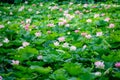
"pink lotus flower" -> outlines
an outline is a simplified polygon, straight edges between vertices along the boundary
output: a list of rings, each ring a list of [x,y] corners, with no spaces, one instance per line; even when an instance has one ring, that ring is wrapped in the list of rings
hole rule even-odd
[[[84,32],[80,34],[83,36],[86,36],[87,34],[88,33]]]
[[[84,4],[83,7],[86,7],[84,8],[88,7],[88,4]]]
[[[52,23],[46,25],[49,27],[53,27],[56,26]]]
[[[96,32],[96,36],[102,36],[102,32]]]
[[[5,27],[4,26],[4,25],[0,25],[0,29]]]
[[[96,67],[97,68],[104,69],[105,65],[104,66],[104,62],[98,61],[94,63]]]
[[[23,47],[29,46],[28,45],[31,43],[26,42],[24,42],[22,43]]]
[[[78,10],[74,12],[76,13],[74,14],[80,14],[80,11]]]
[[[116,62],[118,63],[115,63],[115,67],[120,68],[120,62]]]
[[[78,30],[73,31],[76,33],[77,33],[80,31]]]
[[[115,26],[112,22],[109,26],[109,28],[114,28]]]
[[[64,14],[65,17],[69,20],[73,19],[74,17],[74,15],[71,15],[67,13],[68,14]]]
[[[104,21],[109,22],[110,18],[105,18]]]
[[[61,7],[59,10],[60,12],[64,10],[62,9]]]
[[[15,65],[19,65],[19,61],[17,60],[12,60],[12,63],[10,64]]]
[[[41,32],[36,32],[35,35],[36,37],[40,37],[41,36]]]
[[[2,80],[3,79],[1,75],[0,78],[0,80]]]
[[[68,22],[64,19],[60,19],[62,20],[57,24],[60,26],[62,26],[66,24]]]
[[[59,36],[58,41],[61,42],[65,41],[65,37],[60,37]]]
[[[50,29],[49,31],[47,31],[48,34],[52,34],[51,33]]]
[[[59,22],[58,25],[60,26],[64,25],[64,22]]]
[[[29,28],[30,24],[26,24],[25,26],[25,30],[29,30]]]

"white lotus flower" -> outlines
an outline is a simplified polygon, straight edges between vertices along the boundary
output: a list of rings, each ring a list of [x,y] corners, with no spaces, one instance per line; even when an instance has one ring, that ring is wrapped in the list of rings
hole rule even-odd
[[[54,42],[55,47],[56,46],[59,46],[59,42],[55,41],[57,42]]]
[[[101,76],[103,74],[100,72],[95,72],[95,74],[94,72],[95,76]]]
[[[70,49],[71,51],[75,51],[77,49],[76,46],[71,46]]]
[[[62,47],[67,48],[69,47],[69,43],[64,43],[62,46]]]
[[[28,45],[31,43],[26,42],[24,42],[22,43],[23,47],[29,46]]]
[[[96,36],[102,36],[104,34],[102,32],[98,32],[97,31]]]
[[[43,57],[44,56],[40,55],[38,56],[37,57],[38,61],[39,60],[43,59]]]
[[[6,38],[2,41],[5,43],[9,43],[9,42],[8,38]]]
[[[40,37],[41,36],[41,32],[36,32],[35,35],[36,37]]]

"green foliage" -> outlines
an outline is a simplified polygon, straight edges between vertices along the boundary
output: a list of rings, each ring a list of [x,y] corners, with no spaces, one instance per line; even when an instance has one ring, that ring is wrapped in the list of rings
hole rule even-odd
[[[0,78],[3,78],[3,80],[119,80],[120,70],[120,26],[119,28],[120,22],[120,5],[116,3],[120,0],[107,0],[107,2],[100,2],[105,0],[30,0],[27,2],[20,0],[14,0],[16,4],[12,4],[0,3],[0,17],[1,15],[0,22]],[[86,2],[88,4],[82,4]],[[21,3],[17,5],[16,3]],[[8,1],[14,1],[10,0]]]
[[[24,0],[14,0],[14,3],[20,3]]]
[[[51,72],[51,68],[49,67],[45,68],[37,66],[30,66],[30,68],[34,73],[34,71],[39,73],[42,74],[49,74],[47,73]]]
[[[18,51],[16,55],[15,54],[14,58],[21,61],[30,60],[31,59],[38,54],[38,51],[34,48],[26,47],[26,48],[19,50]]]
[[[50,77],[51,79],[58,80],[67,80],[67,76],[69,75],[67,75],[65,70],[61,68],[62,69],[59,69],[55,71],[54,72]]]
[[[69,63],[65,63],[67,64],[64,64],[64,67],[69,74],[74,76],[79,75],[80,75],[81,71],[82,73],[82,68],[80,64]]]

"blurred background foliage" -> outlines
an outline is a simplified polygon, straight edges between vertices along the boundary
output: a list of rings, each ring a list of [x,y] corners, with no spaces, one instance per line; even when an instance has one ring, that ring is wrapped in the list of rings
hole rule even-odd
[[[119,3],[120,5],[120,0],[0,0],[0,2],[4,2],[11,3],[13,4],[14,2],[14,4],[19,3],[21,3],[27,1],[32,2],[36,2],[41,1],[42,2],[46,2],[50,1],[60,3],[62,2],[63,3],[71,1],[77,3],[91,3],[104,2],[117,3]]]

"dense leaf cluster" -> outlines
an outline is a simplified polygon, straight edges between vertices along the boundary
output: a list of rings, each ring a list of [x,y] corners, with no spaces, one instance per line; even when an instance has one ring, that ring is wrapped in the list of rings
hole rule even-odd
[[[120,5],[111,3],[111,4],[104,3],[92,4],[76,4],[73,2],[68,3],[59,5],[59,4],[52,2],[40,3],[42,2],[33,2],[31,3],[23,3],[18,5],[3,3],[0,4],[0,18],[0,78],[3,78],[3,80],[119,80],[120,78],[120,26],[119,28],[120,22]]]

